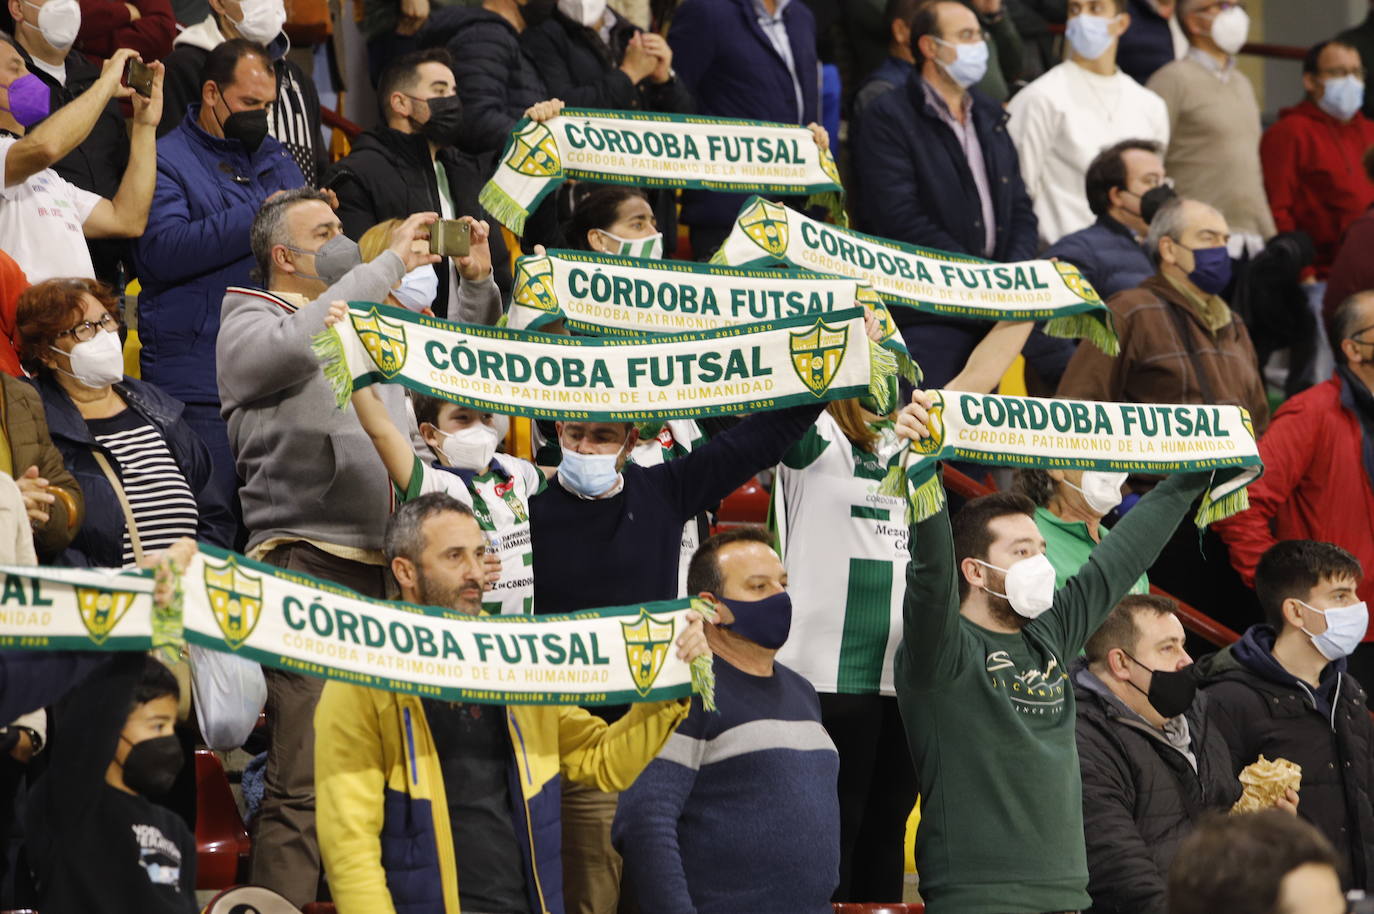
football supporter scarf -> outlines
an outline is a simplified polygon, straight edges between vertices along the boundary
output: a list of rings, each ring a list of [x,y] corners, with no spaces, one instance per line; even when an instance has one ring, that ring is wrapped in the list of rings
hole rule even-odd
[[[1246,487],[1264,472],[1249,413],[1242,407],[1100,402],[1020,397],[938,390],[929,416],[930,438],[910,444],[902,466],[890,470],[879,491],[896,496],[909,491],[915,519],[931,517],[944,504],[944,493],[935,472],[937,460],[951,459],[1003,466],[1159,474],[1214,470],[1214,478],[1194,519],[1199,528],[1248,508]]]
[[[514,329],[540,330],[561,319],[576,334],[611,337],[648,337],[671,333],[718,330],[757,322],[826,314],[858,306],[870,307],[881,324],[883,336],[878,343],[898,357],[899,370],[914,384],[918,377],[901,336],[883,301],[866,283],[853,279],[799,270],[770,268],[744,269],[668,260],[656,260],[554,249],[541,257],[523,257],[516,263],[515,286],[507,324]]]
[[[203,545],[189,567],[181,571],[158,570],[179,575],[178,595],[170,606],[154,606],[154,572],[0,566],[0,645],[21,649],[129,651],[190,644],[237,655],[273,668],[385,690],[453,700],[507,704],[618,704],[679,698],[697,691],[713,707],[713,684],[709,655],[689,665],[677,658],[675,642],[686,626],[689,609],[712,615],[704,601],[684,599],[553,616],[471,616],[454,611],[372,599],[323,580],[256,562],[234,553]]]
[[[515,127],[495,173],[478,196],[482,206],[511,231],[522,235],[526,220],[548,194],[566,179],[656,188],[679,188],[774,195],[809,195],[808,205],[817,204],[843,219],[841,179],[831,152],[819,148],[806,127],[730,118],[569,108],[559,116],[540,123],[523,118]]]
[[[1045,321],[1045,333],[1057,337],[1086,339],[1111,356],[1120,350],[1107,307],[1076,266],[1064,262],[1032,261],[1006,264],[904,244],[821,222],[780,204],[754,196],[743,206],[729,235],[712,262],[742,267],[783,263],[810,270],[867,281],[891,307],[909,307],[925,313],[988,320]]]
[[[399,383],[415,391],[485,411],[571,421],[635,422],[728,415],[852,397],[870,397],[891,409],[897,359],[867,338],[862,309],[850,308],[823,315],[781,319],[719,330],[642,339],[592,339],[450,323],[386,306],[353,302],[347,319],[315,336],[314,347],[342,409],[353,391],[372,383]]]

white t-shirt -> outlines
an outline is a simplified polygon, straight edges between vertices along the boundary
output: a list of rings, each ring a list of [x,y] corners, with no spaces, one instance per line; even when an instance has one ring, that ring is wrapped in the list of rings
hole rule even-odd
[[[1167,149],[1169,138],[1169,112],[1163,99],[1118,69],[1113,76],[1100,76],[1071,61],[1066,61],[1046,72],[1010,100],[1007,129],[1017,149],[1021,171],[1039,223],[1039,233],[1044,244],[1050,244],[1095,222],[1086,198],[1085,177],[1088,166],[1102,150],[1126,139],[1155,140]]]
[[[82,226],[102,198],[98,195],[75,187],[49,168],[32,175],[21,184],[0,188],[0,247],[20,265],[31,284],[55,277],[94,278],[94,271]],[[19,139],[11,136],[0,136],[0,162]]]

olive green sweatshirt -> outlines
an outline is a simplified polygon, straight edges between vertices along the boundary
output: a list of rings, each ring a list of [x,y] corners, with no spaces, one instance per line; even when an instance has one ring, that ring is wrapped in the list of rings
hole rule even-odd
[[[913,525],[904,609],[904,636],[895,659],[896,692],[918,775],[922,812],[915,848],[920,890],[929,914],[1026,914],[1082,910],[1090,905],[1076,744],[1074,696],[1067,667],[1105,617],[1155,559],[1209,479],[1209,472],[1173,475],[1144,497],[1094,550],[1087,564],[1057,591],[1052,608],[1015,635],[991,632],[960,615],[955,557],[947,509]]]

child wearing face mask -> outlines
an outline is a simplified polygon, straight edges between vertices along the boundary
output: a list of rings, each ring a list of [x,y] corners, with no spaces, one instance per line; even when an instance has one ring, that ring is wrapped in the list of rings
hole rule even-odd
[[[174,674],[158,660],[140,653],[121,653],[101,665],[57,707],[55,735],[49,752],[51,765],[29,796],[27,823],[27,848],[38,892],[38,910],[90,914],[194,914],[198,909],[195,892],[196,841],[182,818],[154,801],[168,792],[184,764],[183,750],[174,733],[180,690]]]
[[[533,593],[532,545],[529,518],[529,499],[545,487],[545,475],[530,462],[497,452],[508,428],[507,418],[430,397],[411,395],[419,431],[434,457],[429,463],[417,456],[407,435],[394,424],[373,387],[368,387],[354,392],[352,401],[362,425],[372,441],[394,485],[398,501],[408,501],[431,492],[445,492],[472,508],[481,528],[488,535],[491,553],[500,559],[500,575],[484,600],[483,610],[496,614],[516,615],[532,613]]]

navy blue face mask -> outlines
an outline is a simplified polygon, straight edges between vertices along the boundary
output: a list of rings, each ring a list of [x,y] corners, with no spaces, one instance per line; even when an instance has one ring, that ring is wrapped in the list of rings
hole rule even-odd
[[[785,591],[759,601],[742,601],[719,597],[719,601],[730,609],[736,619],[732,624],[720,626],[767,649],[778,650],[785,644],[789,636],[792,617],[792,606],[789,594]]]
[[[1195,267],[1188,275],[1189,280],[1203,292],[1216,295],[1226,288],[1232,278],[1232,265],[1229,253],[1225,245],[1198,249],[1184,248],[1194,253]]]

